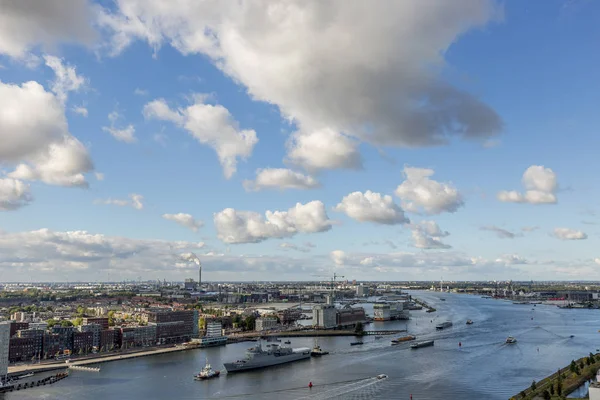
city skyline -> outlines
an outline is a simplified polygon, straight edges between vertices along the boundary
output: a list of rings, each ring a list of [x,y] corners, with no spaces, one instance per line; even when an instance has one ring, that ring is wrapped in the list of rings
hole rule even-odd
[[[242,1],[234,8],[215,1],[181,1],[172,7],[140,0],[3,3],[0,30],[0,155],[0,281],[107,281],[198,278],[194,254],[201,260],[205,281],[315,281],[317,275],[339,274],[358,281],[493,280],[589,280],[600,267],[600,254],[593,244],[598,237],[598,188],[589,177],[600,165],[597,160],[598,53],[592,39],[600,29],[595,23],[600,4],[584,1],[562,1],[531,3],[474,0],[436,1],[433,7],[418,7],[416,2],[383,2],[379,3]]]

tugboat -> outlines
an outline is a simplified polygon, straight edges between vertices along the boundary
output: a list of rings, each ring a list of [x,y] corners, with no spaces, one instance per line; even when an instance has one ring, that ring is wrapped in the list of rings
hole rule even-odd
[[[517,339],[511,336],[509,336],[506,340],[506,344],[513,344],[517,342]]]
[[[197,380],[204,380],[214,378],[219,376],[221,371],[217,370],[213,370],[211,366],[208,362],[208,359],[206,359],[206,364],[199,373],[193,377]]]
[[[473,324],[473,321],[470,319],[469,318],[466,322],[467,325],[469,325]]]
[[[319,345],[315,344],[315,345],[311,351],[311,356],[316,357],[320,357],[320,356],[329,354],[329,352],[328,351],[324,351]]]

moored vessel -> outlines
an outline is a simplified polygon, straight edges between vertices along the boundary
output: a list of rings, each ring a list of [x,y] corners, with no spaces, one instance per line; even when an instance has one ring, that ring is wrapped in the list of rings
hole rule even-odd
[[[351,342],[350,345],[353,346],[365,344],[361,341],[356,341],[358,342]]]
[[[310,358],[312,351],[308,348],[301,348],[281,347],[277,344],[271,344],[271,348],[267,350],[263,350],[260,341],[256,346],[248,349],[244,359],[224,364],[226,371],[230,373],[262,368],[301,360]]]
[[[511,336],[510,336],[506,339],[506,343],[509,344],[513,344],[517,342],[517,339]]]
[[[467,325],[473,324],[473,321],[470,319],[469,318],[466,322]]]
[[[412,335],[409,335],[395,339],[391,340],[392,344],[398,344],[403,342],[415,340],[416,338],[416,337]]]
[[[428,341],[419,342],[411,344],[411,349],[417,349],[419,348],[432,346],[434,345],[434,341],[432,340]]]
[[[443,329],[451,327],[453,325],[452,322],[448,321],[441,323],[437,325],[436,324],[436,329],[439,330],[443,330]]]

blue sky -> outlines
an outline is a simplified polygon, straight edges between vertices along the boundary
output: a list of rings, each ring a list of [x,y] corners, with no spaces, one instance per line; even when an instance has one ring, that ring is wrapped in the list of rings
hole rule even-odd
[[[6,21],[26,21],[0,30],[0,88],[7,106],[18,110],[0,115],[0,280],[89,280],[143,278],[183,279],[194,272],[185,255],[192,251],[204,262],[206,279],[305,279],[314,272],[340,270],[353,279],[546,279],[592,279],[600,263],[597,242],[598,189],[595,183],[599,92],[597,38],[599,5],[590,1],[507,2],[460,0],[450,9],[441,1],[430,8],[417,8],[413,2],[343,7],[341,2],[302,3],[279,9],[279,3],[241,2],[237,11],[212,2],[185,2],[169,10],[137,0],[95,3],[79,0],[70,12],[47,13],[42,10],[7,7]],[[76,165],[72,171],[52,170],[52,175],[15,173],[19,165],[50,169],[42,159],[50,147],[68,137],[81,141],[94,168]],[[44,132],[60,128],[60,117],[43,119],[33,112],[28,81],[38,82],[48,96],[34,107],[57,106],[69,124],[58,139]],[[264,176],[270,188],[248,190],[260,169],[286,169],[284,177]],[[265,211],[288,211],[300,202],[302,211],[287,214],[279,223],[265,221]],[[228,174],[214,149],[234,152],[235,167]],[[404,166],[432,170],[426,180],[410,180]],[[118,140],[108,130],[122,130],[132,125],[135,141]],[[65,75],[47,65],[46,57],[56,57]],[[290,188],[290,173],[303,179],[303,188]],[[250,145],[239,136],[253,131],[258,141]],[[532,172],[529,188],[521,182],[526,170]],[[86,183],[73,184],[73,176],[82,173]],[[133,194],[142,196],[137,209],[131,199]],[[502,191],[518,191],[510,201]],[[341,200],[356,191],[355,202]],[[435,143],[442,130],[446,143]],[[33,145],[14,139],[27,136]],[[45,27],[43,34],[27,25]],[[59,101],[61,86],[67,100]],[[65,6],[56,0],[55,11]]]

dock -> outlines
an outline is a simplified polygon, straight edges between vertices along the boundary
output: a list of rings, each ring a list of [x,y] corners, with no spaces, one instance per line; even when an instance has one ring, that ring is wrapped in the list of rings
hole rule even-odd
[[[29,382],[21,383],[9,384],[4,386],[0,386],[0,393],[4,393],[9,392],[18,391],[30,388],[48,385],[55,383],[67,377],[68,377],[68,373],[59,373],[55,375],[38,380],[34,380]]]
[[[428,313],[434,312],[437,311],[434,307],[432,307],[425,302],[417,299],[413,297],[413,301],[418,304],[425,308]]]

